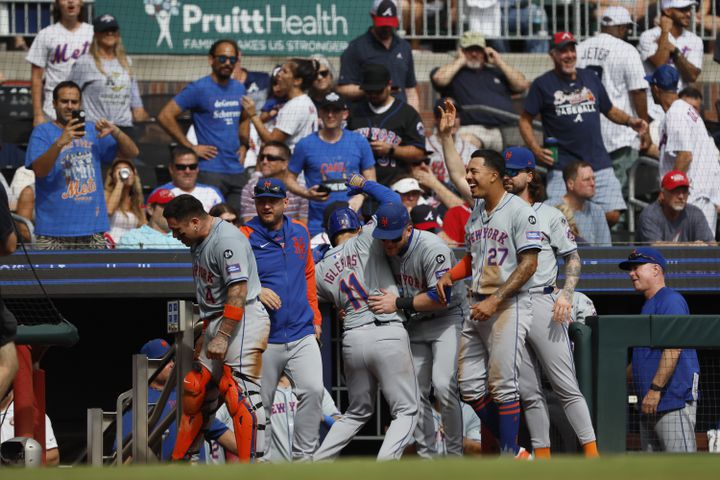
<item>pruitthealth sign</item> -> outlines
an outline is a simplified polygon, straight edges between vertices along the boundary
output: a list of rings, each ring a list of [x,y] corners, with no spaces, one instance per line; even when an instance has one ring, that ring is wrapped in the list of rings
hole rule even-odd
[[[319,53],[331,56],[339,56],[351,40],[365,31],[370,26],[369,7],[370,3],[347,0],[288,0],[282,1],[234,0],[96,0],[95,11],[99,14],[110,13],[116,16],[120,25],[124,44],[129,53],[198,55],[206,53],[213,42],[221,38],[231,38],[237,41],[244,55],[308,55]]]

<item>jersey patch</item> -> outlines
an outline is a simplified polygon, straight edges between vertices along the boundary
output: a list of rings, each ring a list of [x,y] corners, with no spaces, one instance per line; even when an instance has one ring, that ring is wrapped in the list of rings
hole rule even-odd
[[[444,268],[446,269],[441,269],[436,271],[435,274],[436,279],[438,279],[438,280],[446,273],[451,269],[448,268]]]
[[[226,266],[226,272],[229,274],[238,273],[242,271],[241,265],[237,263],[235,264],[230,264]]]
[[[528,231],[526,234],[526,238],[529,240],[535,240],[539,241],[543,238],[540,231]],[[535,218],[533,217],[532,217],[530,218]]]
[[[528,220],[531,225],[535,225],[537,222],[536,217],[532,215],[531,214],[528,218]]]
[[[223,255],[225,259],[229,259],[233,257],[233,251],[229,249],[226,249],[223,253]]]
[[[438,254],[435,258],[435,259],[438,264],[441,264],[445,262],[446,260],[446,258],[444,254]]]

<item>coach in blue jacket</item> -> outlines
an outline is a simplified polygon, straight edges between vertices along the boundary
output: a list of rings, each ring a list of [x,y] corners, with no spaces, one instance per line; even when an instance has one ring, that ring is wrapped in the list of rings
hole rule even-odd
[[[695,432],[697,389],[699,377],[699,365],[696,351],[692,349],[669,349],[634,347],[632,353],[632,373],[635,390],[642,399],[640,426],[642,449],[646,451],[696,452]],[[664,273],[666,269],[666,261],[660,252],[650,247],[640,247],[633,251],[625,261],[619,264],[620,269],[627,270],[636,291],[642,293],[646,300],[640,312],[644,315],[690,315],[689,308],[682,295],[665,285]]]
[[[289,378],[298,400],[296,409],[292,453],[294,459],[310,459],[317,445],[322,412],[321,405],[324,392],[321,354],[317,340],[321,333],[321,316],[318,309],[314,267],[308,230],[305,225],[284,215],[288,202],[285,184],[277,178],[260,178],[254,189],[254,197],[257,215],[241,228],[250,241],[256,260],[262,288],[260,299],[270,313],[271,327],[267,348],[263,355],[262,376],[262,399],[268,421],[265,434],[266,442],[265,453],[271,438],[271,408],[279,379],[283,373]]]

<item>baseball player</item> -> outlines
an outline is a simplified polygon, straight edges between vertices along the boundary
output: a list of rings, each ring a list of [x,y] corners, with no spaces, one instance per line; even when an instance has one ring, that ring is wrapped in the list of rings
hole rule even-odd
[[[267,421],[265,453],[268,453],[272,423],[270,410],[278,381],[283,373],[289,377],[299,401],[295,423],[293,447],[293,456],[297,459],[310,459],[318,443],[318,424],[321,418],[320,410],[323,392],[322,372],[323,368],[319,344],[322,318],[318,309],[315,279],[315,267],[310,249],[310,237],[306,226],[284,214],[288,201],[285,184],[277,178],[260,178],[254,188],[254,199],[257,215],[240,228],[248,238],[258,266],[258,273],[262,287],[259,300],[269,309],[271,325],[267,348],[263,355],[262,382],[265,386],[261,393]]]
[[[588,407],[577,382],[567,326],[572,319],[574,289],[579,280],[581,263],[576,244],[565,217],[559,210],[541,202],[541,181],[535,170],[536,164],[534,156],[530,150],[520,147],[512,147],[504,150],[505,167],[504,186],[506,191],[516,195],[532,205],[536,221],[534,227],[541,233],[542,249],[538,255],[538,270],[523,288],[530,293],[532,304],[532,322],[526,338],[526,343],[519,372],[521,397],[535,458],[550,458],[550,421],[547,403],[542,390],[537,364],[542,367],[561,403],[586,455],[597,456],[596,440]],[[562,290],[557,291],[558,258],[563,258],[565,266],[565,282]]]
[[[379,208],[376,213],[379,223],[373,232],[375,243],[380,244],[387,256],[399,290],[399,296],[387,292],[369,297],[370,309],[377,314],[388,314],[402,310],[409,319],[407,326],[414,363],[420,389],[421,408],[414,436],[418,455],[425,457],[437,455],[432,408],[429,398],[431,385],[439,402],[444,427],[446,451],[448,455],[463,455],[462,413],[457,383],[457,359],[462,322],[468,311],[464,284],[458,283],[454,286],[448,305],[440,303],[435,288],[438,279],[456,263],[456,258],[445,242],[435,234],[413,228],[407,209],[404,205],[388,204]]]
[[[197,451],[202,434],[218,407],[218,395],[222,396],[233,421],[233,425],[240,461],[250,462],[261,457],[264,440],[265,413],[260,400],[262,354],[267,345],[270,323],[267,311],[259,300],[260,286],[255,259],[247,238],[232,224],[208,215],[200,201],[189,195],[179,195],[166,205],[163,214],[174,237],[191,248],[196,295],[204,328],[198,360],[183,381],[183,413],[172,458],[180,460]]]
[[[436,289],[441,301],[448,302],[443,288],[472,275],[471,293],[473,302],[469,320],[464,321],[459,356],[458,380],[463,401],[470,404],[483,422],[498,435],[501,451],[506,454],[521,454],[517,442],[520,409],[518,387],[518,368],[526,334],[532,320],[531,297],[523,287],[536,271],[538,254],[542,247],[535,211],[522,199],[505,191],[502,182],[505,166],[501,154],[491,150],[479,150],[473,153],[464,178],[457,166],[460,161],[450,133],[456,112],[452,102],[446,102],[438,131],[442,138],[444,157],[453,183],[466,201],[474,201],[474,208],[465,230],[465,239],[469,253],[438,281]],[[457,161],[447,161],[450,156]]]
[[[636,347],[632,351],[632,380],[636,391],[642,399],[640,424],[641,446],[644,451],[696,452],[695,426],[696,422],[696,402],[698,397],[699,365],[695,349],[668,349]],[[659,251],[650,247],[640,247],[630,253],[627,260],[620,263],[619,268],[627,271],[636,291],[641,292],[646,299],[640,314],[647,315],[690,315],[689,308],[682,295],[665,285],[666,260]]]
[[[355,211],[342,207],[331,214],[328,224],[328,233],[333,246],[316,266],[316,281],[319,298],[345,311],[342,337],[343,357],[350,404],[342,417],[335,422],[321,445],[314,455],[314,461],[335,458],[360,430],[373,413],[377,386],[381,388],[390,409],[393,420],[386,431],[384,440],[377,456],[378,460],[391,460],[400,458],[406,445],[410,443],[417,421],[419,395],[407,331],[403,326],[404,317],[398,312],[387,314],[375,314],[369,309],[368,296],[377,294],[384,290],[397,296],[399,292],[381,245],[373,241],[372,233],[377,224],[375,218],[362,227]],[[369,194],[382,205],[391,202],[401,206],[399,195],[374,181],[367,181],[359,175],[352,175],[347,184]]]

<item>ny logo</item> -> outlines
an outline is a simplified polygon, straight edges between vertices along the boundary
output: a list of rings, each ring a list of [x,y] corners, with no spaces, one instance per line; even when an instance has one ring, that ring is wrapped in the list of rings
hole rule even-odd
[[[380,220],[380,225],[384,227],[387,227],[389,223],[389,222],[387,217],[381,217]]]
[[[300,255],[304,255],[306,252],[306,244],[304,239],[299,237],[292,237],[293,244],[294,248],[294,253]]]
[[[505,154],[505,159],[506,161],[510,159],[512,157],[512,153],[511,151],[507,151]]]
[[[269,181],[265,181],[263,186],[265,187],[263,188],[268,188],[272,186],[272,183]]]

